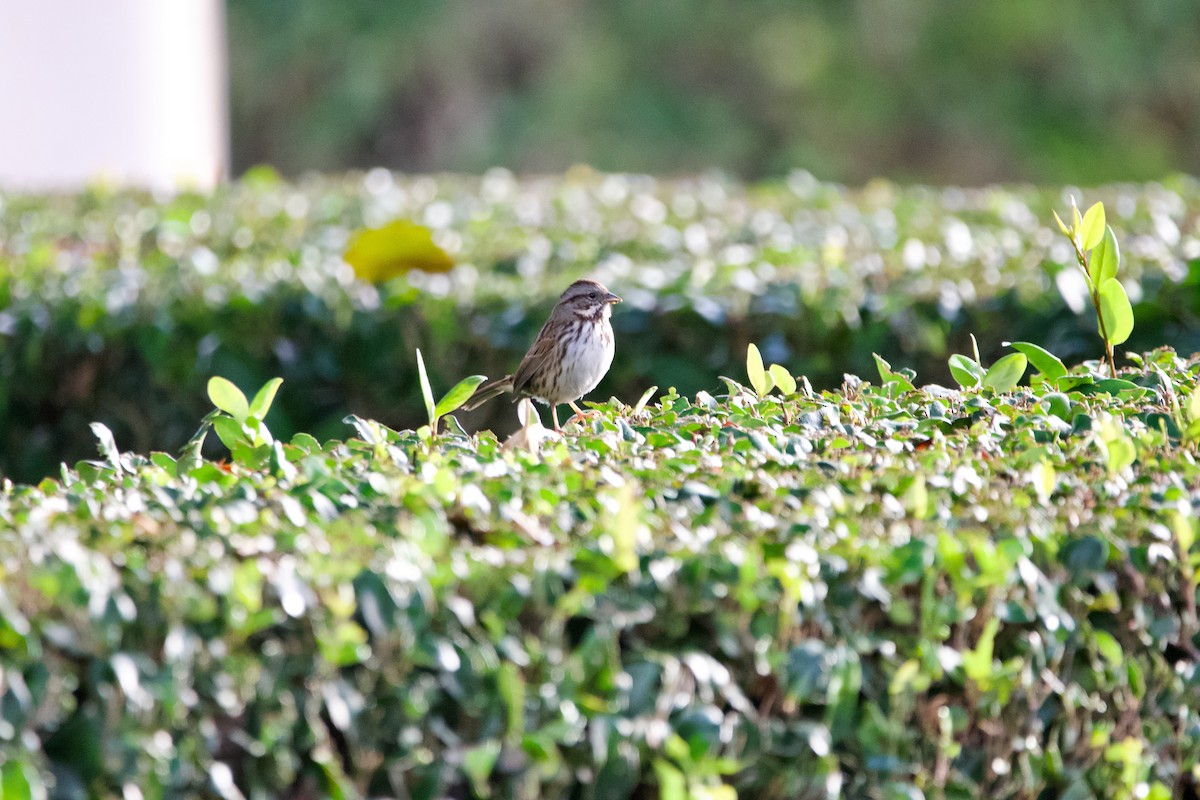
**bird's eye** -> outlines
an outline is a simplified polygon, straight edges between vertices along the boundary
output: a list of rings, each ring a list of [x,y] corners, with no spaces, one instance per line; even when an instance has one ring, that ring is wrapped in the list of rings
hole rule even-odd
[[[593,291],[588,294],[589,298],[594,300],[598,297],[597,293]]]

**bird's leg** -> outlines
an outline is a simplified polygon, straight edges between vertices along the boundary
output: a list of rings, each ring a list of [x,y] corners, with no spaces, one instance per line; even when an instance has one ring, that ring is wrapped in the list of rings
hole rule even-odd
[[[557,432],[561,434],[562,432],[557,416],[557,404],[551,403],[552,417],[554,429]]]
[[[597,416],[599,412],[595,410],[587,410],[581,409],[573,400],[568,403],[575,413],[568,421],[567,424],[593,418]]]

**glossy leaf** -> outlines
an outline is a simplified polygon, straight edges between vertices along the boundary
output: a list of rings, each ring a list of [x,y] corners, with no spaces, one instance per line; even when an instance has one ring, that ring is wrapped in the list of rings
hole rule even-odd
[[[1011,391],[1019,382],[1024,375],[1029,361],[1023,353],[1013,353],[999,359],[989,368],[982,381],[982,385],[999,393]]]
[[[440,417],[455,411],[470,399],[478,386],[486,380],[486,376],[480,375],[472,375],[462,380],[452,388],[438,402],[433,413],[436,417]]]
[[[1058,357],[1038,345],[1027,342],[1012,342],[1006,344],[1026,356],[1030,364],[1045,378],[1052,381],[1067,375],[1067,368]]]
[[[955,354],[950,357],[948,362],[951,373],[954,378],[963,389],[974,388],[980,385],[984,377],[985,373],[981,366],[976,361],[962,354]]]
[[[1124,287],[1118,280],[1110,278],[1099,287],[1100,312],[1103,316],[1107,332],[1107,341],[1113,345],[1119,345],[1125,342],[1131,334],[1134,324],[1133,311]]]

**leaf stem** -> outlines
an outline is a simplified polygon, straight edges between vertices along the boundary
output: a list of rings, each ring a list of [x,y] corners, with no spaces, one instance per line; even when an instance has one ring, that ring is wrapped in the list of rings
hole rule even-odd
[[[1089,293],[1096,312],[1101,336],[1104,342],[1106,359],[1110,368],[1111,377],[1116,378],[1117,374],[1114,358],[1113,347],[1108,337],[1107,326],[1101,308],[1099,293],[1099,287],[1093,282],[1090,274],[1088,261],[1075,237],[1071,236],[1070,238],[1077,257],[1078,264],[1086,279],[1089,287]]]

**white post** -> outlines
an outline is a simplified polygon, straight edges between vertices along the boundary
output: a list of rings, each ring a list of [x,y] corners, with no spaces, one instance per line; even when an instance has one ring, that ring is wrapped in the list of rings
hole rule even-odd
[[[209,188],[227,176],[229,155],[223,0],[0,0],[0,189],[69,190],[95,180],[159,188]]]

